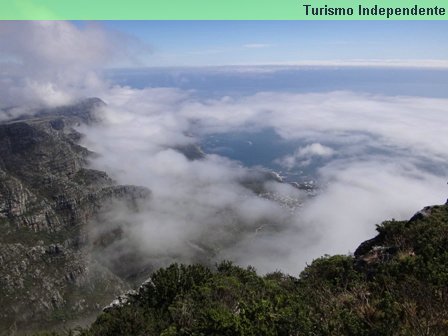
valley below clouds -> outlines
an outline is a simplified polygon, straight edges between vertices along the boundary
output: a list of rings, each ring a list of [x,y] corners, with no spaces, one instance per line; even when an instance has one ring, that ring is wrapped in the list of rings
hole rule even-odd
[[[263,92],[244,97],[201,100],[183,90],[160,88],[134,89],[127,87],[114,87],[102,98],[109,104],[98,112],[102,122],[99,126],[81,128],[86,146],[100,155],[90,163],[93,167],[107,171],[121,183],[144,185],[152,191],[152,197],[145,211],[132,220],[128,237],[130,246],[139,245],[149,255],[190,262],[205,255],[210,262],[229,258],[243,265],[252,265],[262,272],[277,269],[294,274],[319,255],[352,252],[360,241],[374,235],[376,225],[386,218],[405,219],[426,204],[441,203],[446,195],[447,141],[443,131],[448,114],[447,99],[403,96],[392,97],[343,91],[305,94]],[[274,200],[261,197],[242,183],[258,170],[216,154],[207,154],[199,160],[188,160],[177,148],[199,144],[205,135],[233,132],[256,132],[270,127],[285,141],[298,141],[302,143],[287,161],[287,170],[299,169],[315,160],[321,160],[315,168],[314,175],[319,186],[317,195],[311,196],[287,183],[271,181],[261,183],[273,194],[296,199],[299,206],[286,209]]]

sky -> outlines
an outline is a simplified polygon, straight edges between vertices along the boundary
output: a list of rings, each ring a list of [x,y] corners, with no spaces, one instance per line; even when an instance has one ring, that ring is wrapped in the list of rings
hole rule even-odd
[[[142,66],[190,66],[293,63],[306,61],[353,60],[448,60],[448,21],[442,21],[259,21],[110,21],[102,23],[108,28],[134,37],[150,47],[139,55]],[[86,24],[78,22],[79,27]]]

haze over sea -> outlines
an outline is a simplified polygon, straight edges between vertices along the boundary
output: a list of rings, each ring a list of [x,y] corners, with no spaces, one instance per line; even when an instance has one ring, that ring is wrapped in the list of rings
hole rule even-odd
[[[143,147],[154,141],[165,144],[175,141],[181,131],[210,154],[203,163],[207,168],[201,171],[198,163],[186,163],[172,158],[148,157],[150,168],[163,178],[167,175],[174,184],[170,188],[178,193],[178,176],[195,185],[194,194],[189,189],[181,203],[201,204],[201,209],[222,209],[213,213],[227,214],[218,221],[225,222],[230,218],[226,209],[239,206],[250,203],[242,218],[252,218],[261,213],[267,225],[263,230],[227,249],[219,252],[218,258],[228,258],[244,265],[251,264],[263,272],[274,266],[292,273],[319,255],[353,252],[359,242],[375,235],[375,225],[387,218],[408,219],[418,210],[429,204],[440,204],[446,200],[448,171],[448,140],[445,129],[448,122],[448,68],[425,65],[421,67],[400,65],[388,66],[383,61],[383,66],[237,66],[139,69],[108,71],[108,80],[122,87],[123,102],[127,96],[133,97],[123,108],[132,110],[138,117],[122,118],[126,124],[133,123],[132,134],[125,132],[127,143],[138,135],[149,140],[134,147]],[[266,184],[270,199],[286,206],[287,213],[293,208],[290,218],[278,221],[284,215],[269,208],[275,203],[265,203],[234,189],[239,178],[234,175],[238,170],[234,162],[242,169],[256,167],[275,171],[287,182],[298,182],[301,189],[314,190],[309,194],[285,184]],[[137,183],[146,178],[136,172],[127,179],[126,183]],[[181,219],[199,211],[192,205],[180,214]],[[149,112],[152,116],[142,127],[142,121]],[[213,187],[213,193],[204,192],[204,186]],[[208,218],[201,227],[206,231],[209,226]],[[115,157],[129,156],[126,149]],[[228,229],[217,235],[218,242]],[[221,161],[223,157],[232,159],[231,163]],[[134,163],[143,160],[140,153]],[[220,198],[224,196],[229,197],[224,203]],[[140,171],[145,171],[147,166],[141,165]],[[203,195],[210,195],[205,203]]]
[[[393,97],[402,96],[437,98],[448,98],[448,69],[433,69],[400,67],[302,66],[221,66],[219,67],[165,67],[109,70],[106,77],[115,84],[140,89],[151,87],[157,88],[164,87],[188,91],[192,98],[200,100],[215,99],[237,99],[263,92],[273,92],[297,94],[337,92],[341,91]],[[276,171],[287,181],[301,182],[316,179],[316,170],[333,160],[338,155],[323,155],[296,168],[282,164],[281,158],[293,154],[296,149],[312,144],[313,139],[284,139],[272,127],[248,129],[205,134],[202,138],[201,146],[206,153],[215,153],[240,162],[247,167],[262,167]],[[370,154],[388,154],[387,148],[369,147]],[[338,148],[342,144],[334,143],[324,143],[330,148]],[[427,166],[428,169],[436,170],[439,168]],[[311,111],[308,118],[314,118]],[[389,153],[393,157],[394,152]]]

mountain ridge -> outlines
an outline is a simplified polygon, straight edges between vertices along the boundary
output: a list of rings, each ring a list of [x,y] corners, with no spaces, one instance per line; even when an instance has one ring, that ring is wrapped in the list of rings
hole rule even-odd
[[[127,285],[120,278],[91,259],[88,238],[88,224],[97,214],[105,204],[115,199],[132,206],[141,198],[150,197],[150,191],[144,187],[118,185],[104,172],[87,168],[87,160],[93,153],[78,144],[82,136],[75,128],[83,123],[90,123],[95,121],[95,109],[105,104],[95,97],[70,106],[41,110],[32,115],[23,116],[0,124],[0,226],[2,233],[0,240],[0,304],[3,308],[0,317],[1,330],[28,328],[32,324],[61,323],[73,316],[81,316],[98,311],[110,296],[125,289]],[[83,292],[94,293],[97,287],[97,298],[88,303]],[[101,295],[100,287],[111,287]]]

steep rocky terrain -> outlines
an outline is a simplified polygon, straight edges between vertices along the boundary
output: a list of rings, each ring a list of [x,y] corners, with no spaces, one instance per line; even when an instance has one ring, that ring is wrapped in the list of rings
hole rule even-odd
[[[74,128],[80,124],[94,122],[94,110],[104,104],[100,99],[89,99],[71,106],[39,111],[31,116],[26,116],[0,124],[0,334],[13,334],[18,330],[32,329],[34,324],[52,325],[87,316],[98,311],[112,297],[125,289],[127,285],[111,270],[106,268],[91,257],[93,243],[89,239],[89,223],[100,213],[102,208],[113,202],[119,201],[131,208],[138,206],[138,200],[150,196],[149,190],[140,187],[116,185],[106,173],[86,168],[87,160],[92,153],[78,144],[81,136]]]

